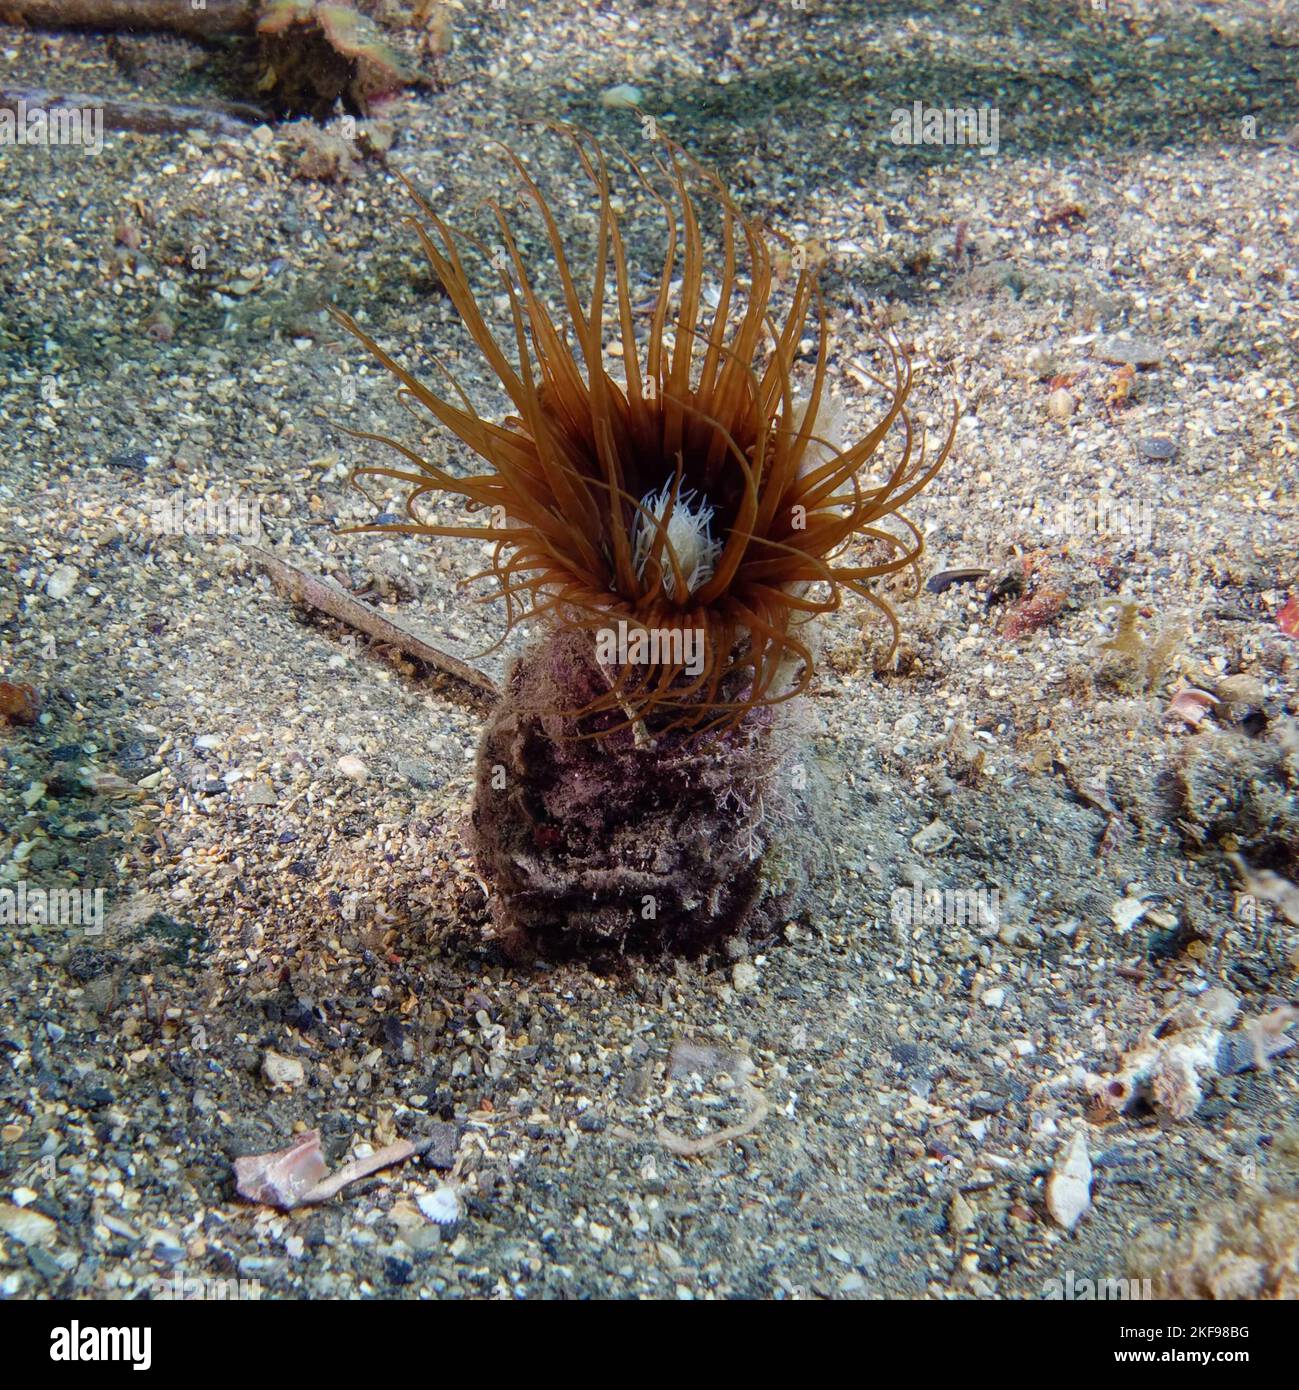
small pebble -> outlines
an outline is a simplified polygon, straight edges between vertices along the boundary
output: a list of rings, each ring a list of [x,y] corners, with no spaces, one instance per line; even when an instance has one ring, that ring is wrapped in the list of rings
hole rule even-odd
[[[80,576],[76,567],[68,564],[57,567],[48,578],[45,588],[47,595],[56,601],[66,598],[73,590]]]
[[[639,88],[630,84],[617,84],[605,90],[601,95],[600,101],[602,106],[613,109],[622,109],[639,107],[643,100],[643,94]]]
[[[277,799],[273,786],[267,780],[260,780],[250,784],[245,793],[245,800],[248,804],[255,805],[268,806],[276,804]]]
[[[734,965],[732,972],[732,981],[735,988],[741,992],[746,992],[756,985],[758,978],[758,970],[749,960],[742,960]]]
[[[953,830],[937,818],[911,838],[911,846],[921,853],[930,854],[940,851],[950,845],[956,838]]]
[[[262,1064],[262,1074],[268,1084],[277,1089],[288,1089],[303,1085],[306,1079],[304,1065],[299,1059],[287,1057],[269,1049],[264,1056]]]
[[[1150,461],[1168,461],[1175,457],[1177,450],[1176,442],[1164,436],[1146,436],[1139,441],[1138,450],[1141,456]]]
[[[1056,356],[1047,346],[1039,344],[1030,349],[1026,357],[1026,367],[1030,374],[1039,379],[1048,378],[1056,374]]]
[[[0,1203],[0,1232],[27,1246],[47,1245],[55,1239],[58,1229],[56,1223],[48,1217],[37,1211],[6,1203]]]
[[[1074,413],[1077,407],[1077,401],[1071,392],[1062,387],[1052,391],[1047,400],[1047,409],[1052,418],[1061,421],[1068,420]]]
[[[1094,353],[1102,361],[1117,365],[1129,365],[1139,368],[1156,367],[1163,359],[1163,350],[1151,340],[1140,338],[1115,337],[1100,340],[1095,344]]]
[[[1046,1184],[1046,1200],[1048,1211],[1057,1224],[1072,1232],[1091,1204],[1092,1169],[1085,1135],[1080,1129],[1062,1148]]]
[[[953,1193],[950,1204],[948,1223],[950,1231],[958,1236],[967,1233],[976,1226],[976,1217],[973,1209],[960,1191]]]

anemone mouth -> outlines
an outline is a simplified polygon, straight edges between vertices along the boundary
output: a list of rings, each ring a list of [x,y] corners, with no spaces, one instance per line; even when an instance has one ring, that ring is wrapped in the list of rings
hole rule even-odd
[[[722,184],[666,138],[649,174],[624,153],[631,182],[662,211],[667,241],[657,294],[643,307],[634,292],[608,162],[592,135],[556,126],[570,139],[599,203],[589,294],[580,296],[556,218],[519,156],[505,150],[523,195],[541,220],[563,306],[552,312],[534,287],[511,220],[499,204],[489,203],[500,245],[495,252],[451,226],[405,181],[422,217],[410,219],[433,271],[514,409],[499,425],[480,416],[453,377],[454,399],[437,395],[340,310],[333,313],[399,381],[402,401],[421,406],[487,463],[483,471],[456,477],[399,441],[342,427],[355,437],[391,445],[405,462],[355,468],[353,482],[372,475],[407,484],[406,521],[349,528],[492,542],[491,564],[473,578],[493,581],[508,625],[536,616],[594,631],[616,618],[701,632],[705,657],[697,674],[674,662],[618,669],[590,711],[620,709],[632,720],[713,728],[805,690],[813,675],[812,653],[797,631],[809,618],[838,608],[847,592],[863,598],[899,633],[892,606],[872,587],[879,577],[918,566],[922,533],[897,510],[930,481],[952,448],[956,420],[933,455],[905,409],[913,378],[906,354],[889,342],[883,372],[854,371],[883,390],[884,411],[864,436],[843,446],[827,440],[823,422],[830,334],[814,267],[801,267],[791,287],[782,287],[766,228],[744,216]],[[510,335],[493,333],[462,256],[476,248],[499,272],[509,305]],[[721,223],[716,295],[705,294],[708,263],[692,179]],[[468,514],[462,526],[424,521],[419,502],[435,492],[461,498]],[[811,327],[817,349],[804,395],[795,395],[798,349]],[[853,557],[855,539],[875,544],[870,563]],[[611,329],[621,372],[609,370],[606,339]],[[897,457],[881,469],[877,455],[890,437]],[[868,462],[880,481],[863,480]]]

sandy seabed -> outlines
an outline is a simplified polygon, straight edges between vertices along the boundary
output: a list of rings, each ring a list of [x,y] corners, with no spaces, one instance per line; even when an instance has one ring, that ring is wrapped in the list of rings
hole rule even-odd
[[[1296,995],[1296,927],[1225,856],[1285,875],[1297,866],[1292,791],[1296,640],[1283,614],[1296,580],[1297,27],[1277,5],[872,4],[609,7],[564,1],[526,9],[467,7],[437,78],[362,127],[338,169],[292,124],[232,135],[106,133],[100,151],[26,146],[0,150],[0,563],[0,678],[33,684],[44,712],[0,741],[0,887],[103,889],[104,931],[28,922],[0,932],[1,1285],[8,1296],[132,1297],[176,1276],[254,1280],[262,1296],[1042,1297],[1056,1281],[1124,1277],[1133,1236],[1294,1181],[1299,1063],[1209,1078],[1193,1114],[1103,1112],[1086,1094],[1159,1019],[1221,988],[1254,1020]],[[899,602],[904,636],[895,664],[865,606],[828,619],[813,708],[837,867],[776,946],[691,962],[520,967],[498,950],[462,835],[485,700],[459,682],[293,609],[243,548],[249,538],[344,584],[467,656],[499,636],[499,617],[459,586],[484,560],[476,543],[336,534],[400,500],[348,488],[349,469],[380,456],[330,424],[397,434],[457,468],[468,456],[401,410],[386,379],[323,313],[336,302],[405,355],[436,350],[486,411],[501,403],[419,260],[400,169],[456,221],[510,180],[492,140],[504,136],[528,160],[574,240],[590,236],[592,204],[569,147],[531,118],[571,120],[635,149],[640,122],[600,98],[618,83],[728,183],[743,207],[821,254],[837,387],[849,419],[864,426],[877,406],[843,369],[868,355],[883,322],[913,348],[919,416],[938,432],[958,397],[964,409],[953,458],[909,510],[927,536],[927,575],[968,565],[988,574]],[[212,57],[186,40],[0,30],[1,85],[193,101],[212,95]],[[284,1214],[234,1198],[232,1158],[282,1147],[313,1127],[333,1164],[410,1136],[430,1152],[322,1206]],[[997,109],[997,151],[893,142],[894,113],[914,104]],[[1081,1131],[1091,1158],[1090,1208],[1071,1234],[1047,1210],[1046,1179]],[[696,1138],[753,1118],[743,1137],[683,1158],[661,1133]],[[648,221],[628,248],[650,285],[658,246]],[[459,1220],[426,1218],[451,1170],[459,1187]],[[996,909],[924,914],[930,888]]]

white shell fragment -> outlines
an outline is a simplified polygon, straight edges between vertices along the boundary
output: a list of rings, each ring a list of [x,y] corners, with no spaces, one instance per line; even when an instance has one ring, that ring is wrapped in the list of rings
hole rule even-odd
[[[1147,904],[1139,898],[1125,897],[1114,902],[1110,910],[1111,919],[1120,934],[1126,933],[1147,913]]]
[[[643,93],[639,88],[631,84],[617,84],[604,90],[600,97],[601,106],[611,109],[626,109],[639,107],[643,100]]]
[[[56,568],[49,577],[45,586],[47,595],[56,601],[66,598],[74,589],[80,576],[76,567],[69,564],[64,564]]]
[[[426,1219],[440,1226],[452,1225],[459,1220],[462,1214],[461,1204],[456,1187],[449,1184],[441,1184],[433,1191],[419,1195],[416,1200],[416,1204]]]
[[[1198,726],[1209,712],[1219,702],[1211,694],[1189,686],[1177,692],[1166,708],[1165,715],[1180,719],[1191,727]]]
[[[1091,1205],[1092,1168],[1085,1133],[1079,1129],[1061,1150],[1046,1184],[1046,1203],[1049,1214],[1061,1226],[1071,1232]]]

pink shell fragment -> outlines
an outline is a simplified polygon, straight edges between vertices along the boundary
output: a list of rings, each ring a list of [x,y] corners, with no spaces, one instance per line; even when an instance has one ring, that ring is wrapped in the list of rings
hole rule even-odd
[[[237,1193],[246,1199],[288,1210],[299,1204],[307,1193],[326,1176],[328,1169],[321,1151],[319,1132],[311,1129],[287,1148],[269,1153],[235,1158],[234,1165]]]
[[[1193,727],[1198,725],[1212,707],[1218,703],[1213,696],[1201,690],[1189,687],[1177,692],[1168,705],[1165,714],[1182,719],[1187,724]]]

